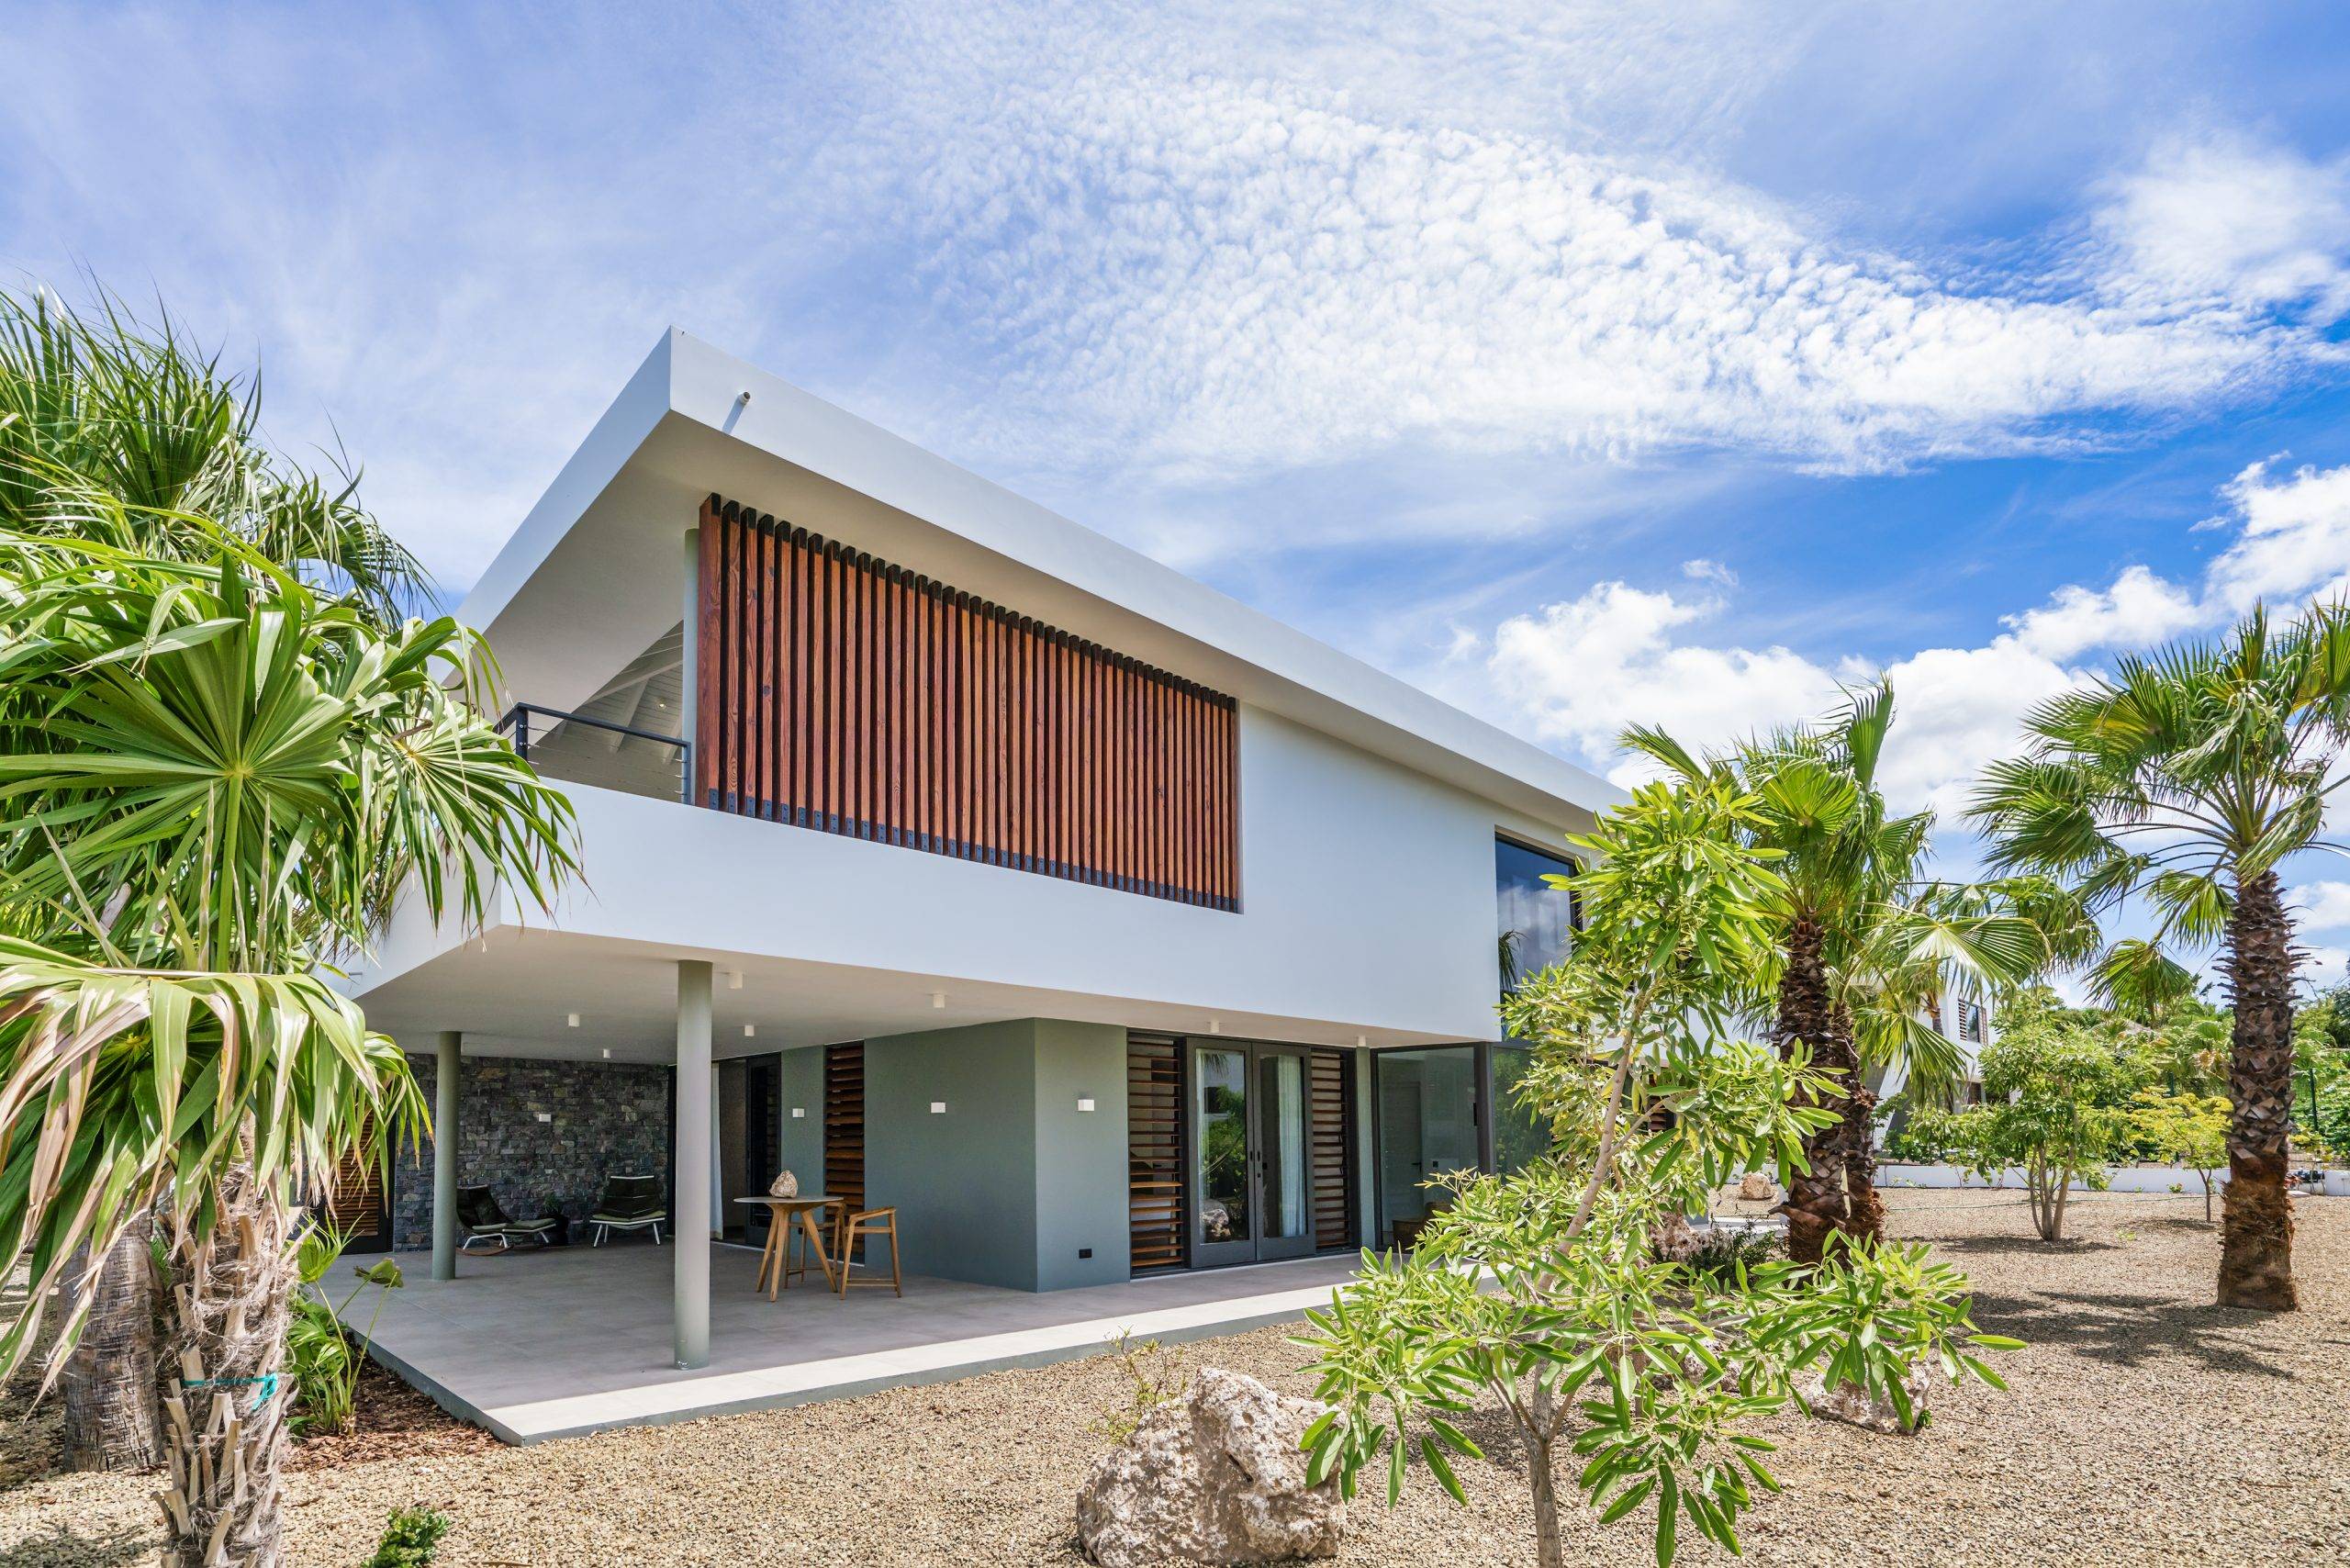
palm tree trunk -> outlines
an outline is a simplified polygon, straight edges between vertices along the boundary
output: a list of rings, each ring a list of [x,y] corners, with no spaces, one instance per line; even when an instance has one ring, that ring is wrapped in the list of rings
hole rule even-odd
[[[2219,1305],[2272,1311],[2296,1310],[2299,1297],[2291,1271],[2291,1218],[2288,1188],[2292,1054],[2291,1030],[2292,929],[2282,904],[2278,877],[2271,870],[2239,884],[2229,917],[2226,966],[2234,1014],[2228,1081],[2232,1108],[2229,1141],[2230,1176],[2222,1202],[2222,1251],[2218,1285]]]
[[[1878,1102],[1876,1094],[1866,1086],[1861,1069],[1852,1021],[1848,1010],[1839,1003],[1833,1010],[1833,1028],[1850,1058],[1846,1095],[1840,1106],[1841,1120],[1834,1131],[1841,1152],[1846,1213],[1841,1228],[1855,1240],[1880,1241],[1884,1234],[1884,1209],[1874,1186],[1876,1165],[1874,1114]]]
[[[1849,1029],[1839,1029],[1821,953],[1823,934],[1817,921],[1800,917],[1788,931],[1772,1038],[1774,1049],[1785,1058],[1798,1040],[1810,1047],[1814,1068],[1842,1070],[1839,1082],[1846,1092],[1824,1102],[1828,1108],[1844,1112],[1853,1092],[1862,1093]],[[1790,1258],[1798,1262],[1818,1262],[1829,1233],[1847,1227],[1852,1217],[1847,1200],[1848,1121],[1840,1115],[1840,1121],[1814,1133],[1806,1141],[1807,1170],[1791,1172],[1787,1197],[1782,1207],[1788,1219]]]
[[[167,1520],[166,1568],[276,1568],[281,1562],[282,1505],[279,1471],[285,1412],[295,1394],[284,1355],[297,1265],[289,1241],[290,1215],[280,1193],[255,1181],[248,1164],[231,1167],[218,1188],[216,1221],[205,1231],[183,1215],[173,1249],[173,1302],[167,1345],[168,1363],[180,1373],[180,1389],[165,1398],[172,1485],[162,1496]]]
[[[130,1222],[108,1253],[83,1332],[59,1377],[69,1464],[77,1471],[145,1470],[162,1462],[158,1420],[152,1259],[149,1252],[151,1220],[144,1211]],[[80,1266],[86,1271],[90,1261],[85,1251]]]

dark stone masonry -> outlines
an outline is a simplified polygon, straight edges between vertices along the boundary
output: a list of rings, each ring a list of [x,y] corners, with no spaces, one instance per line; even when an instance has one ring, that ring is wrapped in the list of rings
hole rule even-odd
[[[663,1066],[465,1057],[460,1062],[458,1180],[466,1184],[487,1181],[508,1215],[519,1219],[557,1211],[570,1218],[576,1239],[586,1239],[578,1228],[596,1203],[606,1175],[654,1171],[668,1178],[671,1110],[670,1070]],[[392,1209],[394,1245],[404,1249],[430,1247],[432,1144],[428,1138],[420,1151],[400,1150],[396,1161]],[[434,1093],[435,1064],[430,1057],[410,1057],[410,1065],[429,1103]]]

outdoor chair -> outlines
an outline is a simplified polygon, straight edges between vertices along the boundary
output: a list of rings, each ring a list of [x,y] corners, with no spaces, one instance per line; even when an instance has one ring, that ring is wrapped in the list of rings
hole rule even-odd
[[[836,1291],[844,1299],[849,1288],[876,1288],[887,1282],[901,1298],[903,1294],[898,1246],[895,1207],[887,1207],[849,1214],[839,1230],[835,1249],[839,1264]],[[877,1277],[852,1281],[849,1254],[861,1237],[888,1236],[891,1259],[891,1277],[886,1282]]]
[[[505,1251],[517,1239],[528,1239],[542,1247],[550,1245],[563,1223],[559,1215],[546,1215],[528,1221],[515,1221],[504,1213],[489,1184],[460,1185],[457,1190],[457,1216],[464,1236],[460,1249],[471,1251],[476,1241],[494,1241],[498,1251]]]
[[[627,1174],[607,1177],[601,1198],[587,1222],[594,1228],[590,1245],[601,1246],[611,1230],[626,1231],[649,1228],[655,1245],[660,1245],[660,1226],[668,1220],[662,1198],[661,1182],[657,1176]]]

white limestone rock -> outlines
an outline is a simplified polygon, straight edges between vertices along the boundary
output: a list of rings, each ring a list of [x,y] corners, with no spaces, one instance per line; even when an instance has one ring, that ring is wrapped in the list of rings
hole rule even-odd
[[[1306,1486],[1307,1457],[1301,1446],[1305,1429],[1325,1409],[1312,1401],[1283,1395],[1243,1373],[1203,1368],[1187,1394],[1148,1412],[1127,1441],[1096,1461],[1080,1491],[1077,1507],[1080,1540],[1087,1554],[1103,1568],[1142,1568],[1154,1564],[1242,1564],[1337,1555],[1345,1510],[1335,1473],[1315,1487]]]
[[[1812,1376],[1800,1389],[1803,1402],[1816,1417],[1843,1421],[1874,1431],[1894,1435],[1911,1435],[1926,1422],[1931,1381],[1928,1367],[1920,1366],[1912,1371],[1905,1384],[1917,1425],[1904,1428],[1896,1407],[1890,1401],[1871,1399],[1849,1383],[1830,1391],[1821,1377]]]

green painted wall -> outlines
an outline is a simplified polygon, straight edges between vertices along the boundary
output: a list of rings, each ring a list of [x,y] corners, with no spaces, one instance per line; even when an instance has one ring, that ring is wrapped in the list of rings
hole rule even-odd
[[[782,1166],[793,1171],[804,1192],[821,1192],[823,1182],[822,1066],[825,1050],[821,1046],[790,1049],[780,1053],[781,1071],[779,1100],[780,1134],[778,1147]],[[794,1116],[795,1107],[805,1114]]]
[[[1036,1288],[1047,1290],[1125,1281],[1129,1278],[1127,1068],[1125,1031],[1122,1027],[1054,1021],[1035,1022]],[[1076,1107],[1081,1098],[1091,1098],[1095,1109],[1083,1113]]]
[[[1127,1280],[1125,1033],[1117,1027],[1037,1020],[1022,1020],[869,1040],[864,1051],[867,1204],[898,1207],[903,1267],[911,1272],[1034,1291]],[[1091,1113],[1076,1108],[1080,1096],[1094,1101]]]
[[[1035,1034],[1034,1022],[1020,1021],[867,1040],[864,1052],[867,1206],[897,1206],[903,1266],[906,1272],[1035,1290],[1037,1220],[1035,1133]]]

